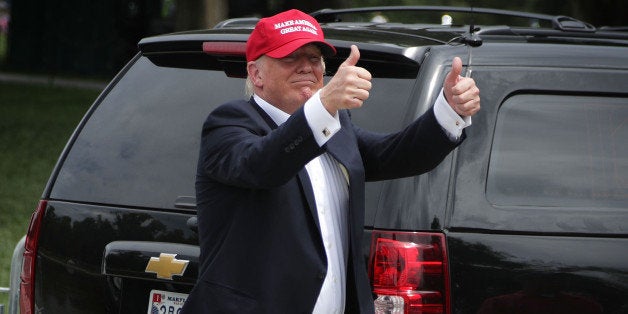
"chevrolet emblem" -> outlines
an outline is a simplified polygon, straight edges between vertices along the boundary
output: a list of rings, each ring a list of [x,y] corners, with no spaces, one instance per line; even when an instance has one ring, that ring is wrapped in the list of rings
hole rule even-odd
[[[161,253],[159,257],[151,257],[144,272],[150,273],[154,273],[158,276],[156,278],[172,280],[172,276],[175,275],[182,276],[186,269],[188,264],[189,264],[189,260],[180,260],[175,258],[176,254]]]

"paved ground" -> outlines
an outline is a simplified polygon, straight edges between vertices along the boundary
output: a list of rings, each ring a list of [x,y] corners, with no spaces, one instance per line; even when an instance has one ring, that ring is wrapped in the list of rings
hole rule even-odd
[[[92,80],[81,79],[61,78],[52,76],[40,75],[34,75],[0,72],[0,82],[10,82],[27,83],[47,85],[67,87],[72,87],[102,90],[107,84],[107,82]]]

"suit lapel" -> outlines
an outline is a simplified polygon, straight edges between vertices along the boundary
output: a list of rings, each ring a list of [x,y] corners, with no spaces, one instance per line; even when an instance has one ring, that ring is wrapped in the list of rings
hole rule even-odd
[[[316,205],[315,198],[313,190],[309,176],[305,168],[302,168],[297,175],[298,182],[299,181],[302,192],[307,202],[309,209],[317,228],[320,232],[320,224]]]
[[[310,179],[304,166],[297,174],[297,179],[299,183],[301,190],[302,194],[306,199],[309,210],[318,229],[320,232],[320,224],[318,216],[314,194]],[[278,126],[266,112],[254,101],[252,96],[249,103],[253,106],[263,119],[266,123],[268,127],[272,130],[276,129]]]

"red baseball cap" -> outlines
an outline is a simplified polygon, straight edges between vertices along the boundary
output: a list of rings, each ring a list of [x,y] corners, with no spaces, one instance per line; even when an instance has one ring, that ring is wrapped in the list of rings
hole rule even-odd
[[[309,43],[315,43],[320,47],[324,56],[334,56],[337,50],[330,44],[325,42],[323,33],[321,28],[317,21],[311,16],[296,9],[292,9],[270,17],[260,19],[250,36],[247,42],[246,49],[246,55],[247,61],[253,61],[265,54],[274,58],[282,58],[290,54],[302,46]]]

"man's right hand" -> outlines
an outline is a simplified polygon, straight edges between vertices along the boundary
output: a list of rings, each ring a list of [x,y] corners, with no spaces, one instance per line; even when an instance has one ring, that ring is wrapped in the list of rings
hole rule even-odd
[[[349,57],[341,64],[336,73],[331,79],[326,86],[321,89],[320,96],[321,101],[324,106],[331,115],[335,115],[338,109],[351,109],[361,107],[363,103],[369,96],[369,92],[372,86],[371,81],[372,77],[369,71],[361,67],[357,67],[356,65],[360,57],[360,53],[356,45],[352,45]]]

